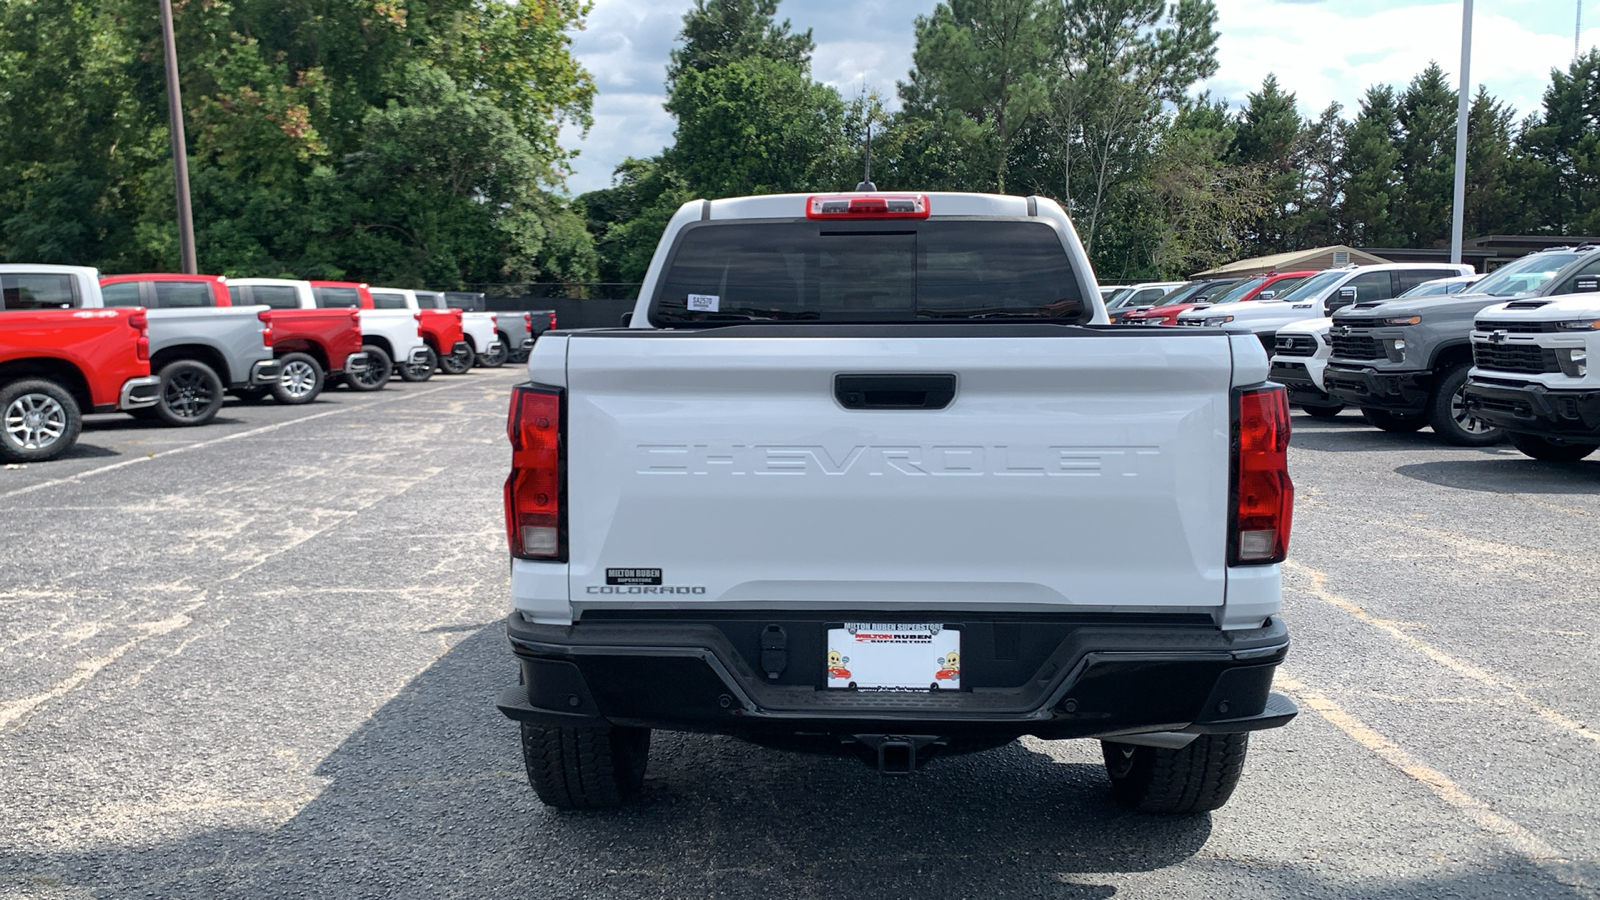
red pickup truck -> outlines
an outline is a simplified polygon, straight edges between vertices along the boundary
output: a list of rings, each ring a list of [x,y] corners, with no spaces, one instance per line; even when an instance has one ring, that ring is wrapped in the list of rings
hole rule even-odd
[[[160,397],[160,379],[151,375],[147,320],[143,309],[83,309],[61,308],[72,300],[70,282],[49,273],[0,274],[0,404],[0,460],[8,462],[44,461],[62,455],[73,447],[81,431],[83,414],[133,410],[154,406]]]
[[[416,316],[429,351],[427,359],[416,364],[397,363],[397,372],[404,381],[427,381],[436,367],[448,374],[462,374],[472,367],[474,355],[466,342],[463,324],[464,311],[456,309],[416,308],[414,297],[411,304],[394,305],[394,291],[380,291],[388,302],[379,302],[367,283],[312,281],[319,305],[332,305],[336,302],[345,303],[353,300],[359,303],[361,309],[411,309]]]
[[[270,393],[279,403],[298,405],[313,402],[330,380],[340,378],[344,373],[364,370],[368,356],[363,352],[359,317],[355,311],[299,308],[291,287],[286,297],[248,285],[230,285],[224,276],[155,273],[108,276],[101,279],[102,290],[111,298],[114,293],[138,291],[140,304],[153,309],[169,306],[267,306],[272,308],[262,315],[271,331],[273,352],[283,368],[282,378],[270,387],[234,388],[233,393],[245,401],[259,401]]]

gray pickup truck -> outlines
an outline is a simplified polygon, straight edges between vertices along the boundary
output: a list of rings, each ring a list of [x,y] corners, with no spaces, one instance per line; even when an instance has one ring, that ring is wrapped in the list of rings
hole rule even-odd
[[[499,339],[508,352],[508,361],[515,363],[525,362],[539,334],[556,328],[556,314],[554,310],[530,310],[496,311]],[[481,292],[443,292],[448,307],[470,312],[487,312],[486,295]]]
[[[1473,361],[1471,340],[1474,318],[1484,308],[1532,294],[1580,255],[1576,249],[1558,248],[1532,254],[1502,267],[1461,294],[1356,304],[1334,312],[1330,334],[1331,354],[1324,376],[1325,391],[1336,402],[1359,408],[1370,425],[1391,433],[1411,433],[1429,425],[1443,441],[1459,446],[1485,446],[1504,440],[1505,432],[1480,418],[1466,405],[1465,388]]]
[[[238,307],[151,308],[147,310],[151,374],[160,377],[160,397],[154,406],[131,411],[137,417],[151,417],[173,426],[193,426],[208,423],[222,407],[225,391],[269,387],[279,382],[283,367],[273,356],[270,328],[260,315],[268,309],[264,306]],[[137,284],[111,284],[102,289],[99,271],[85,266],[40,265],[27,267],[30,272],[70,276],[74,282],[76,308],[91,309],[124,306],[141,306]]]

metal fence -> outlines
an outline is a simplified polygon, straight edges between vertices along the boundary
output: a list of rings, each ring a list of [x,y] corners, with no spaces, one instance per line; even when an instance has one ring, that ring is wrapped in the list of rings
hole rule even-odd
[[[615,327],[620,325],[623,314],[632,311],[640,283],[594,283],[532,282],[528,283],[483,284],[467,285],[466,290],[484,294],[486,309],[495,312],[517,312],[533,310],[555,310],[559,326],[564,329],[579,328]]]

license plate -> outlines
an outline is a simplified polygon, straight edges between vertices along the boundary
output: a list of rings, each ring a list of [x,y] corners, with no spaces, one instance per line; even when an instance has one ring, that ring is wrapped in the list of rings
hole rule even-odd
[[[872,691],[960,690],[960,631],[938,624],[878,623],[845,623],[842,628],[829,628],[826,664],[828,688]]]

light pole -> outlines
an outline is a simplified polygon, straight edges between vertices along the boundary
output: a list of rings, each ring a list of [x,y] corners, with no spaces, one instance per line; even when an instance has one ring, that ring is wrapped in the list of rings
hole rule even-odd
[[[1473,0],[1463,0],[1463,18],[1461,50],[1460,84],[1458,102],[1454,195],[1452,225],[1451,261],[1457,265],[1462,261],[1467,154],[1468,120],[1471,101],[1470,88],[1470,68],[1473,12]]]
[[[160,0],[160,6],[169,110],[169,130],[172,148],[182,270],[189,274],[198,274],[198,269],[194,238],[186,153],[186,140],[183,122],[171,0]]]

